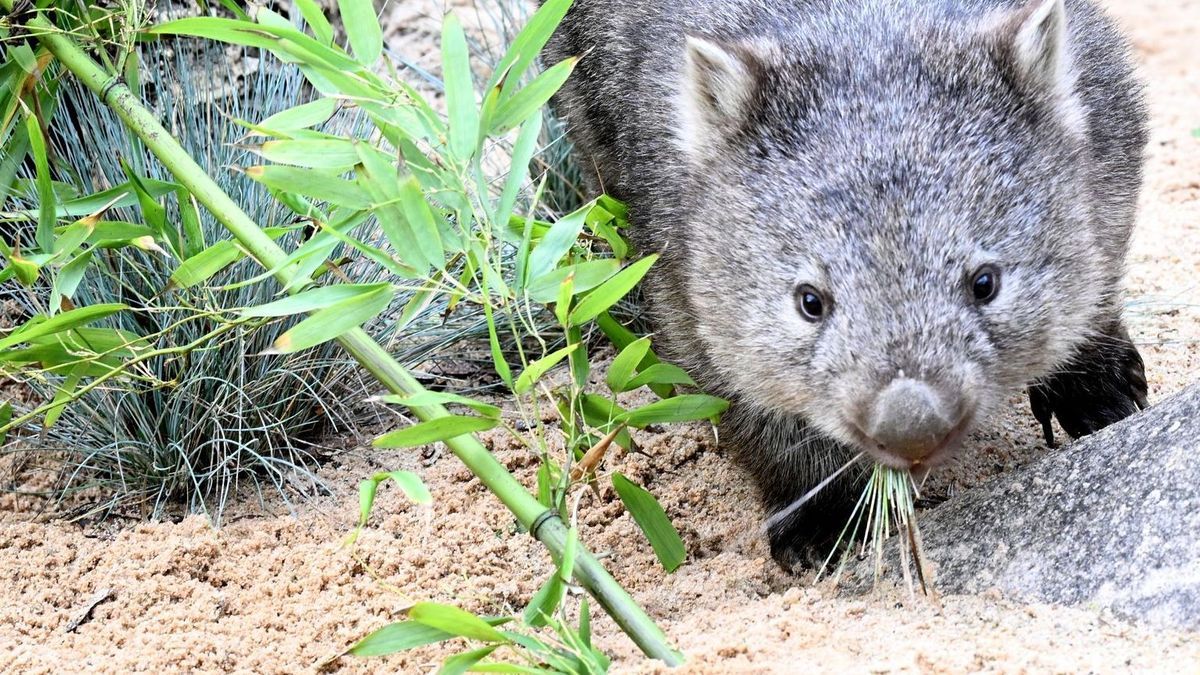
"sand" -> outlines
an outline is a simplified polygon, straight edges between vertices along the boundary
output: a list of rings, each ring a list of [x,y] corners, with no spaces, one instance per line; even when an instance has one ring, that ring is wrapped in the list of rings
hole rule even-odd
[[[36,500],[0,497],[0,672],[254,671],[309,672],[373,629],[402,618],[404,608],[421,599],[452,603],[482,614],[518,612],[552,567],[541,545],[516,531],[512,518],[452,455],[368,449],[368,428],[358,437],[331,439],[330,445],[351,445],[320,471],[333,494],[314,498],[292,510],[282,503],[238,507],[219,531],[197,515],[174,522],[63,523],[39,515]],[[665,574],[608,487],[581,499],[578,517],[584,539],[688,655],[687,672],[1038,672],[1200,672],[1200,636],[1132,626],[1095,609],[1020,604],[996,593],[944,598],[941,609],[891,588],[863,598],[841,597],[805,576],[787,575],[772,563],[758,527],[762,517],[746,479],[714,449],[710,430],[698,425],[638,435],[645,454],[613,454],[607,466],[642,482],[658,496],[685,538],[690,558],[675,574]],[[1149,86],[1155,124],[1140,224],[1134,243],[1129,280],[1130,324],[1146,362],[1154,400],[1160,400],[1200,377],[1200,141],[1191,132],[1200,125],[1200,2],[1113,0],[1107,4],[1131,33]],[[1045,453],[1026,403],[1015,398],[1010,411],[974,435],[965,461],[941,475],[935,490],[949,495]],[[375,470],[401,468],[419,472],[435,496],[431,507],[413,507],[391,487],[381,490],[374,517],[353,551],[341,544],[356,520],[356,483]],[[339,671],[430,671],[460,644],[376,659],[338,658],[327,667]],[[608,619],[596,620],[597,641],[613,655],[617,671],[656,671]],[[536,459],[497,433],[484,438],[519,479],[532,486]],[[423,30],[404,34],[404,40],[431,38],[434,32]]]

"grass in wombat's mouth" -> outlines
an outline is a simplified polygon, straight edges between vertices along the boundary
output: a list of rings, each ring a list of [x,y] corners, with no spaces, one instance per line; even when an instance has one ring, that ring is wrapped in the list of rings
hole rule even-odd
[[[833,578],[838,579],[849,559],[865,559],[870,551],[874,558],[874,579],[877,584],[882,574],[885,542],[895,533],[900,535],[898,540],[900,565],[910,597],[915,597],[911,568],[915,567],[917,579],[924,594],[935,598],[923,551],[921,538],[915,512],[915,501],[919,494],[919,488],[911,472],[876,464],[846,525],[818,573],[817,580],[821,579],[838,553],[843,553]]]

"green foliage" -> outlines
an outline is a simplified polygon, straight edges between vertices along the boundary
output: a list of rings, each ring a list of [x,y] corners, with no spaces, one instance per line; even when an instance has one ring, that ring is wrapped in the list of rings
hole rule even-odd
[[[210,225],[186,189],[165,179],[133,138],[114,138],[118,189],[90,194],[54,179],[88,172],[52,170],[33,121],[23,127],[34,166],[13,219],[36,224],[33,237],[5,250],[6,274],[23,282],[31,319],[8,338],[25,350],[14,371],[45,384],[52,400],[0,429],[15,428],[43,414],[43,432],[58,418],[106,417],[107,426],[142,425],[113,431],[122,447],[104,449],[121,466],[130,461],[125,439],[159,433],[163,420],[199,439],[215,435],[205,416],[221,418],[224,386],[238,394],[237,416],[261,423],[230,449],[200,456],[225,463],[195,465],[195,455],[172,448],[164,463],[154,442],[135,452],[139,477],[157,485],[155,503],[178,492],[207,495],[213,475],[223,476],[247,454],[266,466],[279,487],[303,463],[268,452],[274,442],[296,443],[296,428],[310,431],[336,401],[365,399],[361,392],[345,393],[348,365],[331,362],[332,341],[363,325],[418,363],[449,343],[486,334],[493,370],[511,396],[520,427],[493,405],[457,393],[433,392],[371,399],[425,420],[378,437],[375,446],[397,448],[446,441],[492,428],[516,435],[540,456],[539,497],[547,512],[573,524],[567,503],[594,481],[609,480],[668,572],[686,560],[684,544],[651,492],[603,466],[609,446],[632,447],[631,430],[662,423],[717,419],[726,402],[674,388],[694,385],[682,370],[660,362],[649,344],[612,317],[654,263],[656,255],[639,257],[621,234],[628,227],[624,206],[604,196],[559,213],[545,202],[547,183],[564,178],[536,158],[548,124],[542,108],[575,67],[572,59],[535,73],[535,59],[571,0],[547,0],[512,41],[486,86],[476,87],[467,35],[453,14],[445,19],[442,41],[445,115],[390,70],[370,0],[340,0],[348,45],[338,45],[317,3],[297,3],[308,31],[261,7],[249,18],[192,17],[152,26],[141,38],[203,38],[264,51],[285,64],[277,74],[301,75],[320,99],[281,109],[279,97],[248,102],[229,115],[247,133],[223,144],[219,165],[234,167],[229,192],[261,208],[253,215],[289,253],[269,255],[263,273],[251,272],[248,252]],[[564,605],[576,561],[579,533],[573,525],[555,568],[512,631],[453,607],[424,603],[411,607],[408,620],[369,636],[350,653],[377,654],[453,638],[480,644],[445,661],[445,672],[604,672],[609,661],[591,645],[589,606],[580,605],[578,628],[568,626]],[[377,490],[390,480],[419,504],[432,499],[419,478],[409,472],[381,472],[360,485],[359,531],[367,524]],[[622,350],[602,392],[591,382],[592,336],[607,335]],[[101,407],[113,392],[142,401],[136,414]],[[437,335],[427,318],[462,326],[462,316],[473,317],[476,330]],[[628,409],[616,397],[646,387],[660,399]],[[243,373],[252,368],[279,377],[264,390],[252,390]],[[513,169],[507,176],[489,176],[487,158],[511,156]],[[157,102],[171,121],[196,122],[164,95]],[[40,284],[80,308],[44,306]],[[547,424],[540,408],[551,400],[560,414],[557,425]],[[64,156],[90,157],[82,135]],[[168,406],[193,389],[186,415]],[[79,475],[106,475],[88,456]],[[77,322],[92,311],[104,326],[52,324]],[[74,348],[88,329],[99,328],[85,351]],[[153,475],[163,466],[191,484]],[[128,308],[104,301],[108,296],[129,297]],[[296,396],[316,375],[322,387]],[[193,154],[207,157],[208,147],[192,145]],[[248,251],[264,250],[243,236]],[[173,92],[168,79],[156,91]]]
[[[35,464],[58,470],[49,498],[60,499],[90,487],[103,489],[76,514],[130,508],[158,517],[175,501],[220,520],[223,506],[239,484],[289,495],[319,487],[311,473],[321,453],[313,441],[324,428],[349,426],[353,416],[346,403],[367,394],[355,364],[330,345],[290,356],[257,357],[271,348],[275,336],[259,328],[268,319],[239,315],[237,308],[267,304],[279,291],[269,283],[245,283],[252,268],[243,251],[130,137],[117,118],[69,79],[59,87],[58,111],[74,124],[54,124],[27,112],[25,129],[48,128],[45,167],[40,160],[20,166],[13,194],[0,209],[7,240],[2,249],[12,281],[0,285],[0,295],[27,320],[4,336],[0,372],[26,382],[45,401],[28,408],[16,401],[3,429],[19,428],[3,451],[49,459]],[[146,95],[179,91],[157,99],[158,110],[177,130],[181,140],[280,241],[298,242],[302,224],[255,182],[220,169],[244,153],[233,145],[242,131],[223,115],[268,115],[297,103],[304,86],[298,74],[281,71],[268,60],[242,75],[226,70],[220,48],[191,40],[172,52],[153,44],[143,46]],[[371,286],[382,274],[375,266],[348,265],[339,272],[391,297],[391,285]],[[240,81],[243,86],[214,94],[214,86]],[[42,223],[49,210],[52,217],[49,241]],[[375,313],[388,304],[372,297]],[[56,196],[45,199],[47,178]],[[344,244],[329,251],[342,257]],[[213,66],[202,70],[190,58]]]

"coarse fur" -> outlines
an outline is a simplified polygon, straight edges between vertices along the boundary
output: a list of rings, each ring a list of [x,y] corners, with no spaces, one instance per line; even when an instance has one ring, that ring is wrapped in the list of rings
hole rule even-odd
[[[1148,117],[1123,39],[1092,0],[577,0],[547,50],[548,60],[583,56],[555,103],[596,189],[628,202],[639,247],[663,255],[644,286],[661,347],[711,392],[732,399],[719,436],[756,479],[769,513],[783,509],[861,450],[899,466],[901,461],[866,433],[881,391],[898,382],[929,394],[931,410],[957,426],[921,460],[932,466],[952,453],[959,437],[1021,387],[1029,387],[1035,413],[1047,428],[1054,413],[1071,435],[1087,434],[1146,405],[1141,361],[1121,322],[1121,283],[1140,183]],[[857,488],[852,473],[770,532],[773,554],[786,565],[806,559],[843,525]],[[999,270],[999,291],[984,305],[971,297],[971,278],[984,265]],[[796,289],[803,284],[819,291],[825,310],[818,320],[806,320],[797,308]]]

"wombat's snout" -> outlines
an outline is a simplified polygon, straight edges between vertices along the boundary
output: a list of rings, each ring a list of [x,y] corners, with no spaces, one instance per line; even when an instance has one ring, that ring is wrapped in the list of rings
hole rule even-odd
[[[941,392],[936,386],[921,380],[906,378],[896,378],[880,391],[864,408],[864,418],[858,422],[859,430],[878,446],[872,449],[883,454],[882,461],[900,468],[933,463],[956,442],[966,426],[966,419],[960,397]]]

